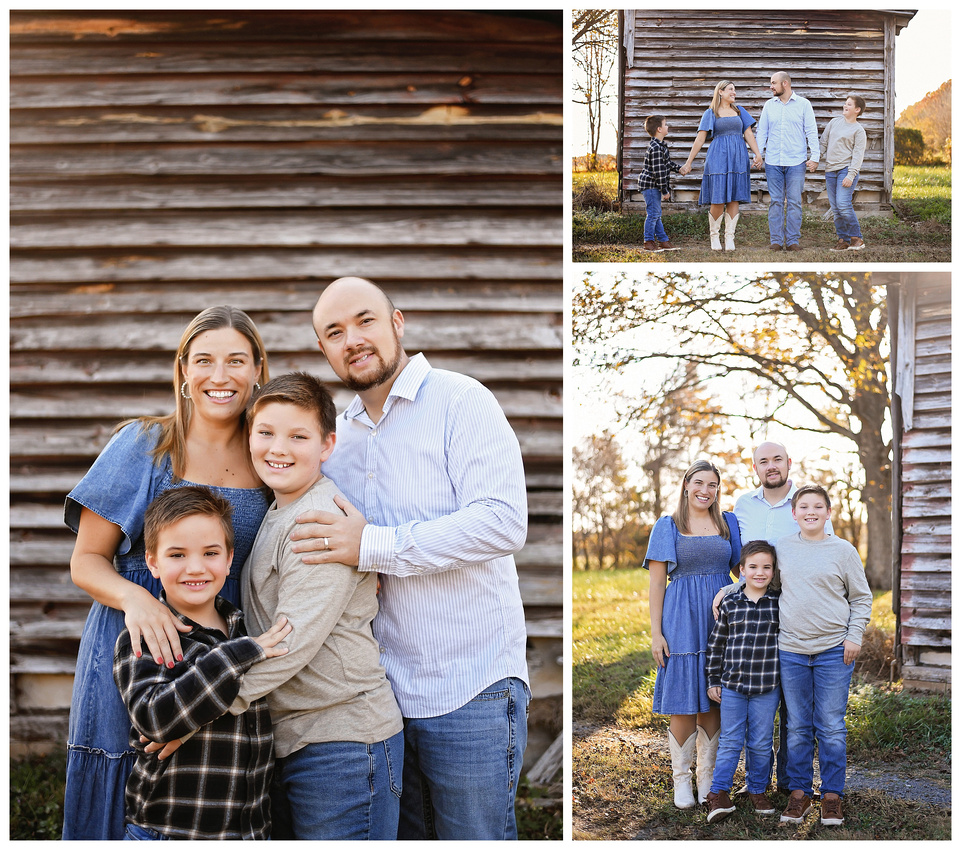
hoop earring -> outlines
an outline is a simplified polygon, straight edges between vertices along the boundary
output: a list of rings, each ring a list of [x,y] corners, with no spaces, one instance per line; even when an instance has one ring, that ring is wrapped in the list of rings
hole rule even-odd
[[[186,400],[191,400],[191,396],[186,392],[187,385],[188,387],[187,381],[184,381],[181,386],[180,391],[182,397]]]

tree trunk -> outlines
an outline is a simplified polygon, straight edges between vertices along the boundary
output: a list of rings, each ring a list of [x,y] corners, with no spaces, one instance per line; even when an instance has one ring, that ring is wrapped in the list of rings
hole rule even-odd
[[[865,427],[857,437],[858,451],[865,475],[865,485],[862,491],[862,500],[867,510],[867,554],[865,568],[866,576],[872,591],[890,590],[892,586],[892,551],[891,478],[890,447],[885,444],[878,430]]]

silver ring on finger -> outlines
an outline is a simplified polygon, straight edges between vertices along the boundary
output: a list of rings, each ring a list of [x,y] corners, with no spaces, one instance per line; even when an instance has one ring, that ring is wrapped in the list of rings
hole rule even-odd
[[[323,538],[325,546],[325,550],[330,548],[329,545],[329,538],[325,537]]]

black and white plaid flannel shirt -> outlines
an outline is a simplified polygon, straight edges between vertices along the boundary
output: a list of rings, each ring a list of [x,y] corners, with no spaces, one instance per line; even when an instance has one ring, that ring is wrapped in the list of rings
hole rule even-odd
[[[768,692],[777,687],[779,682],[778,634],[779,628],[779,590],[770,589],[755,603],[748,599],[742,587],[726,596],[721,602],[718,617],[708,643],[706,669],[709,688],[721,686],[748,696]]]
[[[266,699],[255,700],[246,712],[236,716],[226,712],[239,690],[244,672],[266,656],[264,650],[246,634],[241,611],[219,596],[215,604],[228,623],[228,639],[218,630],[203,627],[174,611],[181,621],[194,627],[192,632],[180,635],[184,658],[170,669],[144,653],[136,659],[126,628],[117,639],[113,674],[132,721],[131,746],[138,751],[137,761],[126,786],[126,821],[177,839],[267,839],[270,831],[269,787],[273,768],[273,735]],[[195,733],[165,761],[144,753],[140,733],[152,741],[171,741]]]
[[[680,172],[680,167],[671,158],[669,149],[666,143],[655,138],[650,141],[646,156],[644,166],[638,178],[638,190],[657,189],[661,191],[662,195],[670,193],[671,189],[670,178],[671,172]]]

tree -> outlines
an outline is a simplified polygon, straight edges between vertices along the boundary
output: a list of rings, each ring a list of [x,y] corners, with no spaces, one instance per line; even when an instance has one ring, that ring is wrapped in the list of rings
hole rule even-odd
[[[881,433],[890,404],[886,357],[887,311],[885,287],[871,284],[871,273],[800,274],[787,271],[750,275],[712,276],[702,273],[651,274],[643,281],[629,281],[623,272],[604,287],[588,272],[573,299],[573,333],[576,366],[584,360],[599,371],[620,371],[630,364],[678,360],[698,366],[706,381],[739,375],[746,383],[746,393],[770,392],[775,404],[761,413],[751,413],[751,404],[730,404],[724,414],[762,423],[776,422],[788,428],[835,434],[854,442],[864,475],[859,498],[867,512],[868,539],[866,573],[872,588],[891,588],[891,444]],[[809,423],[788,412],[799,408],[808,414]]]
[[[596,170],[602,125],[602,108],[610,102],[610,94],[605,91],[617,57],[618,42],[616,13],[611,11],[587,10],[572,10],[572,34],[573,56],[577,71],[574,76],[572,101],[586,107],[588,120],[590,170]]]

